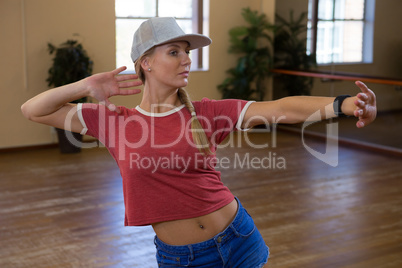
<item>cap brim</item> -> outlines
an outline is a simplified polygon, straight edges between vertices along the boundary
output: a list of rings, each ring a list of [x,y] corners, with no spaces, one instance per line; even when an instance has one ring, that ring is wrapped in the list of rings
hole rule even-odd
[[[208,37],[204,35],[198,34],[186,34],[184,35],[175,37],[175,38],[164,41],[157,45],[161,45],[173,42],[180,41],[184,41],[188,42],[190,46],[189,47],[190,50],[196,49],[210,45],[213,41]]]

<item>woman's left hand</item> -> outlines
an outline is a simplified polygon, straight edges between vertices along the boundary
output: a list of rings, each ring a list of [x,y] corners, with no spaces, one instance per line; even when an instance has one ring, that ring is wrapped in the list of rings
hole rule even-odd
[[[376,97],[373,91],[368,88],[365,84],[360,81],[356,81],[355,83],[361,90],[361,92],[357,94],[353,104],[357,107],[354,111],[354,116],[360,118],[356,124],[357,128],[361,128],[368,125],[375,120],[377,113],[376,101]]]

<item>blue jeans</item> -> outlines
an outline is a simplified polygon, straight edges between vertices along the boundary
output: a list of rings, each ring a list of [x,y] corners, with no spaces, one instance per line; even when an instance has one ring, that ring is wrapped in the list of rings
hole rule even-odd
[[[238,208],[235,218],[232,222],[225,230],[209,240],[200,243],[181,246],[177,246],[169,245],[163,242],[155,236],[155,243],[157,251],[156,256],[159,267],[209,267],[213,268],[224,267],[230,267],[253,268],[261,267],[268,261],[269,251],[261,235],[247,211],[243,207],[237,198]]]

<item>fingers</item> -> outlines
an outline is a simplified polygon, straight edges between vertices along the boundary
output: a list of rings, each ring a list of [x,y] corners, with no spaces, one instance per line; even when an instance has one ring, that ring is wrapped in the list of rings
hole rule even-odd
[[[355,105],[359,108],[364,108],[366,105],[366,101],[364,101],[358,98],[356,98],[354,102]]]
[[[362,128],[370,124],[374,119],[370,118],[363,117],[365,118],[359,118],[358,123],[357,121],[356,125],[358,128]]]
[[[355,84],[359,87],[362,92],[362,93],[357,94],[360,95],[364,98],[364,97],[368,98],[364,100],[370,101],[374,101],[375,103],[375,97],[376,99],[374,92],[367,87],[364,83],[360,81],[356,81]]]
[[[362,128],[366,125],[365,124],[364,120],[359,120],[356,124],[356,125],[358,128]]]
[[[115,74],[115,78],[116,80],[119,84],[119,88],[125,88],[134,87],[142,85],[142,81],[138,80],[138,75],[134,74],[118,75],[120,72],[125,70],[127,68],[124,66],[119,68],[118,68],[112,72]],[[132,80],[136,80],[137,81],[132,81]]]
[[[367,93],[369,92],[369,88],[362,82],[360,81],[356,81],[355,83],[360,89],[363,93]]]
[[[368,95],[365,93],[359,93],[357,94],[357,98],[358,98],[363,101],[368,101],[369,99]]]
[[[121,90],[119,91],[119,95],[132,95],[140,93],[142,91],[139,89],[133,89],[129,90]]]
[[[119,75],[117,78],[119,81],[135,79],[138,79],[138,75],[134,74],[128,74],[124,75]],[[117,75],[126,70],[127,68],[126,66],[122,66],[112,71],[113,74],[116,75]]]
[[[142,82],[138,80],[134,81],[126,82],[120,82],[119,84],[119,88],[123,88],[136,87],[142,85]]]
[[[373,91],[370,90],[365,84],[360,81],[356,81],[355,84],[360,88],[361,92],[357,94],[354,103],[356,107],[354,112],[354,116],[360,118],[356,124],[359,129],[368,125],[375,120],[376,114],[376,97]]]
[[[138,75],[134,74],[129,74],[125,75],[120,75],[116,76],[116,80],[119,82],[130,80],[134,80],[138,79]]]
[[[361,99],[365,99],[363,98],[359,98],[359,96],[357,96],[357,97],[354,102],[354,103],[356,106],[356,108],[354,112],[354,116],[359,118],[360,120],[365,114],[365,113],[367,106],[367,102]],[[359,120],[358,124],[360,125],[361,122]],[[364,122],[363,125],[357,127],[362,127],[364,126]]]
[[[360,117],[363,116],[364,112],[363,109],[356,109],[354,112],[354,116],[356,117]]]
[[[355,106],[356,104],[356,109],[354,112],[354,116],[359,117],[359,121],[357,123],[357,127],[362,127],[366,125],[367,125],[368,121],[363,120],[362,118],[366,118],[366,116],[370,116],[368,114],[368,109],[369,111],[371,106],[375,106],[375,95],[364,83],[360,81],[356,81],[355,84],[360,88],[362,92],[357,94],[356,98],[354,101]]]
[[[116,75],[123,71],[127,69],[127,67],[126,66],[122,66],[112,71],[113,74]]]

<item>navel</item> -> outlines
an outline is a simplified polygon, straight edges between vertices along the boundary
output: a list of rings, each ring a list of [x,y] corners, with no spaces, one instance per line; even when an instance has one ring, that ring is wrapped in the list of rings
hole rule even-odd
[[[201,229],[205,229],[205,226],[203,224],[199,223],[198,224],[199,228]]]

